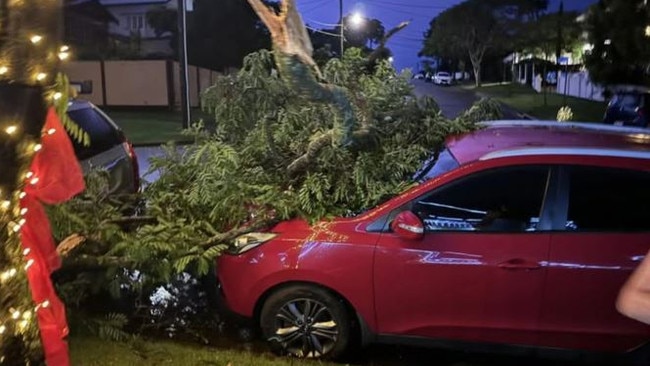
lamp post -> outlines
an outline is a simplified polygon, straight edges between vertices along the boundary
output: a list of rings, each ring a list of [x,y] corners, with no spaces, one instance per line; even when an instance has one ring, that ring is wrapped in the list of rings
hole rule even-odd
[[[339,0],[339,5],[340,25],[340,36],[339,34],[340,40],[340,58],[343,58],[344,48],[344,30],[343,9],[343,0]]]
[[[187,21],[186,16],[186,0],[177,0],[178,26],[178,46],[179,76],[181,100],[182,122],[182,127],[185,129],[189,128],[190,118],[191,120],[190,109],[188,77],[187,43],[186,26]]]

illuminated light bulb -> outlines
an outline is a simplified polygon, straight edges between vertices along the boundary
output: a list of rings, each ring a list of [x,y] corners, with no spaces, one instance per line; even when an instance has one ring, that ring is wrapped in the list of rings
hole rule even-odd
[[[6,200],[4,201],[0,204],[0,208],[2,208],[4,210],[8,209],[10,207],[11,203],[10,201]]]
[[[58,55],[59,59],[63,61],[68,59],[69,57],[69,53],[67,52],[60,52]]]
[[[40,72],[42,73],[40,73],[36,74],[36,80],[38,81],[42,81],[48,76],[46,75],[48,74]]]
[[[20,214],[24,216],[28,211],[28,209],[27,208],[23,208],[20,210]]]
[[[9,272],[2,272],[4,273],[0,273],[0,281],[4,282],[5,281],[11,277],[9,274]]]
[[[0,325],[0,334],[1,334],[5,333],[6,329],[6,326],[2,325]]]
[[[26,264],[25,267],[26,271],[27,270],[34,264],[34,260],[33,259],[29,259]]]
[[[60,47],[60,52],[68,52],[70,48],[68,47],[70,46],[64,45]]]
[[[39,179],[38,177],[35,177],[30,180],[30,184],[34,185],[38,183]]]
[[[30,248],[26,248],[25,250],[24,248],[23,255],[25,256],[30,255],[28,254],[32,251],[31,250]]]
[[[15,310],[14,310],[11,315],[11,316],[13,319],[17,319],[20,318],[21,313],[19,312],[21,311]]]
[[[47,133],[49,135],[51,135],[55,133],[56,131],[56,129],[52,128],[48,130]]]
[[[32,315],[31,311],[28,310],[26,311],[22,314],[22,318],[26,320],[30,318]]]
[[[9,70],[6,66],[0,66],[0,75],[2,75],[6,74]]]
[[[62,93],[58,92],[55,92],[53,95],[53,99],[55,100],[59,100],[62,96]]]
[[[18,322],[18,325],[20,330],[24,330],[28,327],[29,323],[29,321],[27,320],[22,320]]]
[[[42,149],[42,145],[40,144],[35,144],[33,148],[33,151],[36,152],[40,151]]]
[[[27,179],[31,178],[34,174],[34,173],[30,171],[25,174],[26,179]]]
[[[5,129],[5,132],[10,135],[14,134],[17,131],[18,127],[14,125],[11,125]]]
[[[30,37],[30,41],[34,44],[38,44],[43,38],[42,36],[38,35],[34,35]]]
[[[14,227],[13,225],[12,230],[16,233],[20,231],[21,229],[21,225],[17,224],[14,223]]]
[[[27,221],[23,218],[18,221],[18,225],[23,226],[26,222]]]
[[[42,302],[41,305],[44,309],[45,308],[49,307],[50,303],[49,300],[46,300]]]
[[[14,268],[13,268],[8,271],[8,272],[10,276],[11,277],[15,276],[17,274],[17,270]]]
[[[19,198],[22,199],[25,197],[26,197],[26,193],[24,192],[22,192],[19,194]]]

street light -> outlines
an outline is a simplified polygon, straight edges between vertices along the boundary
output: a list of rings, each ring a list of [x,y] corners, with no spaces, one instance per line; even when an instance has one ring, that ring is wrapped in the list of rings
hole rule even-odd
[[[343,56],[344,50],[344,38],[345,40],[344,33],[346,20],[350,24],[352,28],[359,28],[364,24],[365,20],[364,16],[360,12],[356,12],[351,15],[346,19],[343,18],[342,11],[342,7],[341,10],[340,37],[341,57]]]
[[[360,27],[363,23],[364,21],[364,17],[359,13],[354,13],[349,19],[350,22],[352,26],[356,28]]]

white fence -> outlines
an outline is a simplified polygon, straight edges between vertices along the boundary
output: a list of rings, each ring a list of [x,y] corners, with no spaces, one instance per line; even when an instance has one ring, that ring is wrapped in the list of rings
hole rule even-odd
[[[587,99],[598,101],[604,101],[603,93],[604,89],[603,87],[592,83],[587,72],[569,73],[567,78],[567,73],[560,71],[557,84],[557,93]]]

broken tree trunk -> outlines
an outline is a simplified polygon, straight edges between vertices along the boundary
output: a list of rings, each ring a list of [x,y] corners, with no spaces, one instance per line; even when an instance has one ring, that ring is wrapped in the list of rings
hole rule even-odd
[[[355,116],[355,112],[345,89],[334,85],[322,83],[322,76],[318,67],[312,57],[313,48],[310,39],[300,15],[297,11],[293,0],[282,1],[279,14],[267,6],[260,0],[247,0],[271,33],[276,64],[281,76],[292,88],[311,101],[331,104],[339,111],[341,118],[339,127],[342,132],[340,143],[344,146],[351,146],[354,142],[353,134],[358,127],[358,122]],[[295,162],[289,166],[289,173],[294,174],[306,166],[312,158],[316,156],[319,150],[327,145],[322,142],[327,138],[323,138],[308,148],[308,152],[299,158],[300,162]]]

